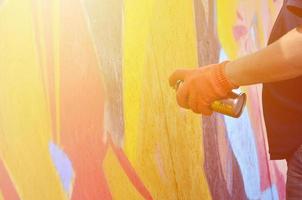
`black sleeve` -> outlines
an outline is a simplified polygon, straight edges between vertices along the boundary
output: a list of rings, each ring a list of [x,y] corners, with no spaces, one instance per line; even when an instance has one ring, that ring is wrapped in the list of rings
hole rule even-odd
[[[302,0],[287,0],[286,5],[288,10],[292,12],[294,14],[300,17],[302,17]]]

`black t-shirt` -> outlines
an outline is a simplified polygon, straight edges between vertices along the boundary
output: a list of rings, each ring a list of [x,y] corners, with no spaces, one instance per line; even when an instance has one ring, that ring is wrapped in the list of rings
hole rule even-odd
[[[263,101],[264,117],[268,135],[269,149],[271,159],[283,159],[291,156],[294,151],[302,144],[302,76],[294,79],[266,84],[263,84]],[[302,0],[285,0],[283,6],[275,23],[269,40],[269,44],[277,40],[289,31],[295,28],[299,25],[302,25]],[[274,59],[273,57],[266,59]],[[302,52],[302,45],[301,50]]]

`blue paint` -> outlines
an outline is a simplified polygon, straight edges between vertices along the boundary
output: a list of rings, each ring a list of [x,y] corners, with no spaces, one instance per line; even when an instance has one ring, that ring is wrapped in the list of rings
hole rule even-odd
[[[219,62],[222,62],[229,59],[224,50],[222,48],[220,49]]]
[[[225,116],[225,120],[227,131],[227,135],[232,149],[239,165],[244,184],[244,188],[248,199],[260,199],[261,195],[260,178],[259,162],[258,161],[257,148],[252,128],[249,118],[248,113],[246,107],[242,115],[239,119],[235,119],[230,117]],[[220,57],[219,61],[221,62],[228,59],[228,57],[223,49],[221,47],[220,53]]]
[[[272,187],[267,189],[262,193],[261,197],[261,200],[279,200],[278,191],[276,186],[275,184],[271,186]]]
[[[59,175],[65,191],[68,195],[69,196],[70,196],[72,183],[74,175],[74,173],[71,161],[70,160],[63,150],[61,150],[59,146],[58,146],[52,142],[50,142],[49,145],[49,150],[51,154],[52,159],[55,166]]]
[[[228,138],[232,149],[239,165],[241,173],[244,183],[244,188],[248,199],[260,199],[261,194],[260,183],[260,178],[259,165],[257,153],[257,148],[255,140],[249,118],[248,113],[246,108],[242,115],[239,119],[235,119],[230,117],[225,117]]]

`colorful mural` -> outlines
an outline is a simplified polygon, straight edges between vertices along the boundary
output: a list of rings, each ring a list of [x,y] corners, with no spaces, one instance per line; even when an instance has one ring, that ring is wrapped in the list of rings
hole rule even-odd
[[[286,165],[284,161],[269,161],[265,129],[261,107],[261,85],[239,88],[248,93],[248,104],[241,118],[234,119],[217,114],[207,117],[201,117],[178,107],[175,100],[175,92],[169,87],[168,78],[171,72],[180,67],[192,68],[229,59],[235,59],[265,46],[274,21],[282,4],[282,0],[222,0],[218,1],[200,0],[179,1],[175,0],[63,0],[0,0],[0,199],[9,200],[45,200],[140,199],[201,199],[205,200],[252,199],[285,199],[285,179]]]

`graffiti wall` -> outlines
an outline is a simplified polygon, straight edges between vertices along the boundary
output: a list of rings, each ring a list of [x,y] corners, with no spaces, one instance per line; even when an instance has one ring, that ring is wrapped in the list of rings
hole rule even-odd
[[[222,200],[265,199],[285,199],[285,182],[286,164],[282,161],[268,161],[266,136],[261,107],[261,85],[239,88],[248,93],[248,102],[241,119],[234,119],[217,114],[207,117],[203,117],[177,107],[175,93],[168,85],[168,76],[178,67],[192,68],[229,59],[235,59],[264,47],[281,4],[281,0],[145,0],[21,0],[0,0],[0,199],[9,200],[58,200],[71,199],[75,200],[112,199],[122,200],[149,199],[169,200],[182,199]]]

